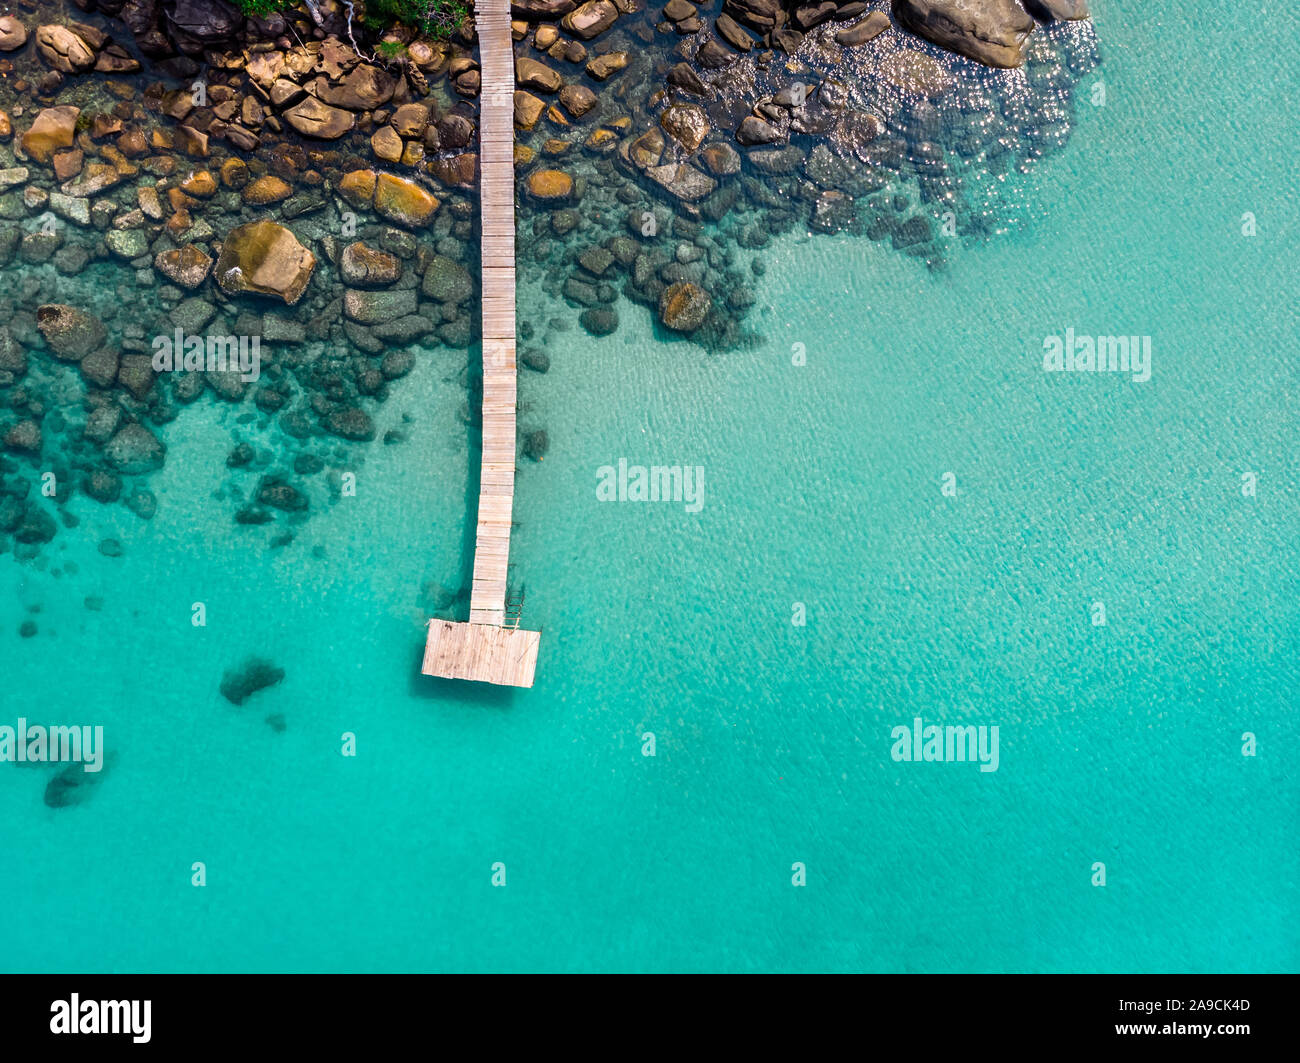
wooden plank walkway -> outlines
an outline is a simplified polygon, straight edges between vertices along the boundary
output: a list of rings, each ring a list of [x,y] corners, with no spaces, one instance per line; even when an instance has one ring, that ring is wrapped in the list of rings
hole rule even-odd
[[[479,135],[482,289],[482,455],[469,624],[434,619],[430,622],[422,670],[424,674],[526,687],[532,687],[541,633],[503,627],[505,620],[516,450],[515,225],[514,122],[515,67],[510,22],[510,0],[475,0],[475,16],[481,72]]]
[[[515,243],[515,199],[513,99],[515,83],[513,42],[511,37],[509,0],[476,0],[475,11],[481,70],[480,117],[480,209],[481,213],[483,398],[480,490],[470,614],[470,623],[499,625],[504,622],[516,450]]]

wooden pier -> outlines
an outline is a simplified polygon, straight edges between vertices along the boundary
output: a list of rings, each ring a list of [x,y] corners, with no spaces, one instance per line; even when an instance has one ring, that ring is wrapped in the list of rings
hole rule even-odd
[[[531,688],[541,634],[506,626],[506,601],[516,453],[515,196],[513,107],[515,76],[509,0],[476,0],[474,12],[481,70],[479,137],[482,291],[482,455],[469,624],[438,620],[430,621],[422,670],[424,674]]]

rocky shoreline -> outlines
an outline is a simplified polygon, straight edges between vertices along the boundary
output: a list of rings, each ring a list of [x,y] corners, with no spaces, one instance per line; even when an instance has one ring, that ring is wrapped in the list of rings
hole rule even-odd
[[[480,88],[472,22],[437,40],[408,27],[363,28],[361,5],[322,0],[263,18],[245,17],[221,0],[28,0],[0,19],[0,290],[10,312],[0,334],[0,551],[34,562],[60,527],[78,522],[69,502],[77,493],[150,519],[157,504],[149,480],[167,459],[159,429],[200,398],[243,409],[228,452],[225,494],[237,525],[270,525],[271,545],[291,543],[295,525],[336,498],[371,442],[401,443],[400,426],[381,433],[377,412],[424,353],[440,345],[463,353],[477,338],[476,101]],[[758,299],[767,242],[791,230],[858,233],[941,270],[955,238],[982,238],[997,225],[985,189],[1068,140],[1072,89],[1098,60],[1084,5],[1074,0],[907,0],[790,5],[773,0],[672,1],[646,9],[639,0],[519,0],[515,4],[519,275],[570,306],[592,336],[616,333],[624,303],[643,304],[661,329],[715,351],[758,342],[745,318]],[[261,362],[255,375],[199,362],[158,370],[158,337],[257,339]],[[521,364],[544,374],[557,324],[520,323]],[[521,440],[525,457],[544,457],[548,434],[540,428]]]

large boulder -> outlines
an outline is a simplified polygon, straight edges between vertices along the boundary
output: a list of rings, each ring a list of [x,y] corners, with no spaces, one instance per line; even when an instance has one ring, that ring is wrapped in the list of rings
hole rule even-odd
[[[687,333],[695,331],[703,324],[711,308],[711,296],[697,285],[689,282],[678,282],[665,289],[660,298],[658,310],[661,323],[672,330]]]
[[[1046,22],[1060,20],[1081,20],[1089,17],[1089,10],[1086,0],[1022,0],[1026,9],[1034,17]]]
[[[645,174],[665,191],[681,202],[692,203],[705,198],[715,190],[717,181],[697,168],[687,163],[676,164],[671,162],[662,165],[650,166],[645,170]]]
[[[425,269],[422,286],[422,294],[427,298],[445,303],[458,304],[467,300],[472,296],[474,289],[473,281],[467,270],[454,260],[441,255],[434,255],[430,259]]]
[[[563,171],[551,169],[543,169],[530,173],[526,181],[526,190],[531,198],[542,203],[554,203],[567,202],[574,192],[574,181],[571,175]]]
[[[559,91],[563,83],[561,76],[555,71],[542,63],[526,57],[521,57],[516,60],[516,79],[519,86],[550,94]]]
[[[419,228],[427,224],[440,205],[440,201],[427,190],[411,181],[385,173],[379,173],[376,179],[374,197],[374,207],[379,214],[388,220],[408,228]]]
[[[694,152],[703,141],[710,129],[710,124],[704,109],[694,104],[679,103],[670,105],[660,117],[660,127],[676,142],[689,152]]]
[[[36,49],[43,60],[54,69],[68,74],[88,71],[94,66],[96,59],[95,49],[80,36],[64,25],[43,25],[38,28],[35,35]]]
[[[70,104],[42,109],[37,115],[32,125],[21,137],[21,147],[28,156],[39,163],[47,164],[56,150],[71,147],[74,141],[76,123],[81,109]]]
[[[235,7],[220,0],[164,0],[162,5],[173,36],[182,50],[188,54],[199,54],[206,47],[233,41],[244,23],[244,18]]]
[[[576,0],[511,0],[511,12],[516,18],[534,21],[553,21],[573,10],[576,5]]]
[[[358,288],[385,287],[397,282],[401,275],[401,262],[396,256],[371,247],[359,241],[348,245],[343,249],[339,261],[340,274],[345,284]]]
[[[45,304],[37,308],[37,326],[56,357],[65,361],[79,361],[86,355],[103,344],[107,336],[107,329],[100,319],[86,311],[63,304]]]
[[[105,457],[116,470],[130,474],[148,473],[159,468],[164,464],[165,450],[162,443],[143,425],[133,423],[125,426],[116,432],[104,447]]]
[[[216,281],[227,294],[250,292],[279,298],[289,305],[294,304],[302,297],[317,262],[312,252],[301,244],[290,230],[274,222],[263,220],[237,227],[225,237],[215,269]]]
[[[353,129],[356,119],[354,113],[322,102],[314,96],[308,95],[299,103],[283,112],[283,116],[290,126],[302,135],[324,140],[338,139]]]
[[[335,85],[324,78],[317,78],[308,90],[323,103],[351,111],[364,111],[373,110],[389,102],[393,97],[397,83],[396,78],[380,67],[362,63],[357,66]]]
[[[561,19],[561,24],[567,31],[583,40],[590,40],[611,27],[618,18],[619,10],[611,0],[588,0]]]
[[[1035,25],[1034,20],[1016,0],[893,0],[893,12],[899,23],[912,32],[944,48],[991,67],[1014,68],[1023,65],[1026,42]]]
[[[780,28],[785,23],[786,15],[780,0],[725,0],[723,7],[725,16],[763,32]],[[720,26],[719,30],[730,43],[734,43],[731,32],[724,32]],[[726,30],[731,31],[731,25]]]
[[[343,303],[344,314],[348,319],[363,324],[375,324],[392,321],[417,312],[418,306],[417,294],[414,289],[374,290],[345,289]]]
[[[23,47],[28,38],[28,31],[21,21],[11,15],[0,16],[0,51],[5,52],[15,51]]]

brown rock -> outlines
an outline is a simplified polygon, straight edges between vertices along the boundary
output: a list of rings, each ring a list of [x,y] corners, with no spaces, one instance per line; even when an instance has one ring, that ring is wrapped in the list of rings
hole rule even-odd
[[[39,26],[35,35],[36,51],[46,63],[54,69],[67,74],[78,73],[89,70],[95,65],[95,51],[84,39],[66,26],[58,25]]]
[[[659,301],[659,319],[665,326],[676,331],[690,333],[702,326],[711,308],[711,299],[707,292],[691,282],[678,282],[665,289]]]
[[[891,24],[887,15],[879,11],[874,11],[859,21],[844,29],[836,31],[834,36],[837,43],[843,46],[858,46],[869,42],[889,28]]]
[[[524,88],[530,88],[549,94],[558,92],[563,83],[561,76],[555,71],[539,62],[525,57],[516,59],[516,78],[518,85]]]
[[[567,202],[573,193],[574,181],[571,175],[563,171],[551,169],[537,170],[528,176],[526,183],[527,192],[534,199],[547,204]]]
[[[622,51],[612,51],[604,55],[595,57],[587,63],[586,70],[589,76],[598,81],[603,81],[627,66],[629,61],[627,53]]]
[[[56,153],[53,158],[53,164],[56,178],[61,181],[68,180],[80,173],[84,160],[84,153],[79,149]]]
[[[561,19],[561,24],[566,30],[582,40],[590,40],[611,27],[618,18],[619,10],[611,0],[588,0]]]
[[[476,180],[477,168],[477,155],[473,153],[465,153],[449,158],[440,158],[433,161],[431,165],[434,176],[445,184],[469,188],[473,186]]]
[[[374,288],[385,287],[394,283],[401,277],[401,261],[394,255],[372,248],[359,241],[345,246],[339,260],[340,275],[346,285],[361,288]]]
[[[290,126],[302,135],[325,140],[335,140],[351,131],[355,124],[355,116],[350,111],[327,105],[313,96],[308,96],[293,107],[283,112],[283,116]]]
[[[71,147],[74,142],[76,122],[81,110],[76,106],[63,105],[44,109],[38,113],[32,125],[21,137],[21,147],[28,156],[39,163],[47,164],[57,149]]]
[[[128,127],[120,134],[116,142],[118,148],[127,158],[139,158],[148,154],[150,149],[147,141],[142,131],[135,127]]]
[[[372,205],[376,181],[376,173],[373,169],[351,171],[340,179],[337,190],[342,197],[352,206],[363,209]]]
[[[188,244],[180,248],[159,252],[154,261],[155,268],[172,282],[184,288],[192,290],[198,288],[208,276],[213,264],[213,259],[194,244]]]
[[[1016,0],[893,0],[893,15],[904,28],[944,48],[989,66],[1005,68],[1021,67],[1024,63],[1026,43],[1035,25],[1034,20]]]
[[[580,119],[597,106],[598,99],[595,93],[583,85],[573,84],[564,87],[558,96],[561,104],[573,118]]]
[[[429,119],[429,112],[428,107],[420,103],[409,103],[398,106],[390,120],[390,124],[400,137],[407,139],[417,138],[422,135]]]
[[[205,169],[191,172],[180,182],[179,189],[187,195],[202,198],[209,198],[217,192],[217,182],[211,173]]]
[[[264,220],[237,227],[228,234],[223,242],[215,273],[218,284],[228,294],[251,292],[281,298],[287,305],[293,305],[300,299],[309,282],[316,263],[315,255],[301,244],[290,230],[276,223]]]
[[[338,84],[330,84],[325,78],[317,78],[309,87],[309,91],[323,103],[350,111],[370,111],[382,106],[391,100],[397,85],[397,79],[381,67],[365,63],[356,65]]]
[[[440,205],[439,200],[426,190],[413,182],[389,174],[381,173],[376,177],[374,200],[375,209],[384,217],[408,228],[417,228],[426,224]]]
[[[389,124],[379,128],[371,137],[371,149],[375,156],[386,162],[395,163],[401,159],[403,151],[403,142],[401,137]]]
[[[231,156],[223,162],[219,171],[222,184],[226,187],[237,190],[242,188],[248,183],[249,173],[247,165],[243,159]]]
[[[270,174],[255,179],[242,190],[242,199],[248,204],[258,206],[279,202],[289,197],[293,191],[292,187],[280,177]]]
[[[664,131],[688,151],[694,152],[703,141],[711,127],[706,113],[702,108],[694,104],[673,104],[664,111],[660,118],[660,125]]]
[[[46,304],[37,308],[37,326],[56,357],[65,361],[78,361],[93,350],[101,346],[107,337],[107,330],[102,321],[86,311],[65,304]]]
[[[28,30],[18,19],[11,15],[0,16],[0,51],[7,52],[15,51],[23,47],[28,38]]]
[[[528,92],[517,90],[514,94],[514,120],[516,127],[522,130],[532,130],[545,111],[545,103]]]

